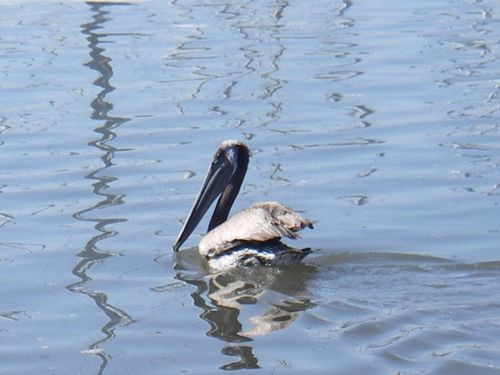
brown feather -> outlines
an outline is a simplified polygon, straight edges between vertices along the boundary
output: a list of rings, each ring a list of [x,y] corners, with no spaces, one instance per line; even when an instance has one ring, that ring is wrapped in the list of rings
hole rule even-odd
[[[257,242],[261,243],[269,241],[278,240],[283,237],[295,239],[301,237],[296,232],[308,226],[312,227],[311,221],[303,217],[291,209],[276,202],[259,202],[240,212],[207,233],[200,242],[199,247],[200,254],[207,257],[213,257],[231,249],[242,243],[249,242]]]

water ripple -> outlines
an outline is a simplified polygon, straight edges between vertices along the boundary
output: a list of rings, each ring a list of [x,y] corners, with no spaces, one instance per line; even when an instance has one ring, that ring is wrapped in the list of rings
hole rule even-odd
[[[93,21],[82,25],[82,32],[87,38],[90,51],[91,61],[86,64],[89,68],[101,74],[94,83],[100,90],[91,104],[93,110],[91,119],[104,123],[93,130],[101,137],[89,142],[88,145],[102,152],[100,159],[104,165],[92,171],[84,178],[92,182],[93,191],[96,196],[103,199],[89,207],[77,212],[72,216],[77,220],[94,223],[98,234],[89,239],[84,250],[77,254],[80,259],[71,272],[81,280],[68,285],[67,289],[73,292],[84,294],[93,300],[98,308],[107,316],[108,320],[101,328],[104,337],[91,344],[81,353],[96,355],[102,360],[98,373],[103,374],[112,357],[101,346],[115,336],[115,329],[120,326],[124,326],[134,322],[133,318],[123,310],[108,302],[109,299],[105,292],[89,289],[86,285],[91,279],[89,274],[94,264],[111,256],[120,255],[114,252],[100,249],[99,243],[105,239],[116,236],[118,232],[107,227],[126,220],[121,218],[95,218],[87,215],[107,207],[123,204],[123,194],[108,192],[111,184],[118,179],[110,176],[108,170],[113,164],[113,160],[118,149],[112,146],[110,142],[117,137],[116,129],[129,119],[109,116],[108,112],[112,109],[112,104],[104,99],[115,88],[109,83],[113,73],[109,58],[103,54],[104,50],[101,46],[102,40],[109,35],[98,32],[109,19],[106,7],[114,4],[104,4],[94,3],[90,5]]]

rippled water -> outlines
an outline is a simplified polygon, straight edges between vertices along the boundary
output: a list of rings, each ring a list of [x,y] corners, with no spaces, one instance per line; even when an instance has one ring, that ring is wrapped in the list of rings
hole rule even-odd
[[[498,2],[492,1],[335,1],[205,1],[91,2],[0,2],[0,343],[0,374],[95,374],[213,373],[241,369],[260,369],[262,373],[500,374],[500,213],[500,55]],[[257,200],[278,200],[302,211],[315,222],[315,230],[306,232],[298,244],[315,250],[302,264],[281,268],[256,268],[210,275],[193,247],[174,256],[170,247],[191,204],[214,150],[223,139],[244,139],[253,151],[249,172],[236,206],[237,210]],[[194,236],[187,246],[195,246],[200,236]]]

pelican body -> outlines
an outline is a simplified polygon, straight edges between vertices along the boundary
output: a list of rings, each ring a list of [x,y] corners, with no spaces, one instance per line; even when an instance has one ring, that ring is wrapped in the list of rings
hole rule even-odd
[[[211,268],[218,269],[224,269],[242,266],[267,265],[277,265],[300,260],[310,253],[310,249],[297,249],[289,247],[280,241],[284,236],[293,239],[301,237],[296,233],[306,227],[313,228],[311,221],[289,208],[276,202],[262,202],[256,203],[234,215],[228,220],[229,212],[239,192],[248,167],[249,157],[249,150],[244,143],[237,141],[225,141],[218,147],[200,191],[186,220],[173,246],[174,251],[178,251],[199,223],[213,202],[219,197],[208,227],[208,232],[199,243],[198,250],[201,255],[206,258]]]

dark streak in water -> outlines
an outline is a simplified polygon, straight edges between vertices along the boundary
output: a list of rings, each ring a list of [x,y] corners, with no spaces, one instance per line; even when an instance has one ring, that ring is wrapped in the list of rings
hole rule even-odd
[[[0,227],[1,227],[9,223],[14,221],[14,217],[6,213],[4,213],[0,212]]]
[[[198,77],[189,80],[193,82],[200,82],[193,88],[189,99],[180,99],[174,104],[178,108],[180,114],[184,115],[185,113],[184,103],[196,100],[205,85],[210,81],[219,77],[218,76],[206,72],[207,68],[197,63],[197,61],[209,58],[215,58],[212,56],[208,57],[187,55],[191,52],[202,51],[209,51],[209,48],[197,46],[196,49],[188,46],[193,42],[205,40],[204,33],[201,26],[197,26],[193,28],[191,33],[186,40],[181,41],[167,57],[167,61],[166,66],[173,68],[178,68],[182,66],[175,63],[185,60],[192,60],[191,66],[192,70],[192,74]],[[172,1],[171,5],[179,8],[183,14],[179,19],[186,20],[192,20],[192,10],[189,5],[184,5],[176,1]],[[182,21],[181,25],[186,22],[187,21]]]
[[[367,177],[371,175],[377,171],[377,168],[372,167],[367,170],[359,173],[358,172],[358,177],[362,178]]]
[[[98,234],[89,239],[85,246],[84,250],[76,254],[80,259],[71,272],[81,280],[66,286],[69,291],[86,295],[93,300],[98,308],[108,317],[108,321],[100,328],[104,336],[93,343],[83,352],[97,355],[102,360],[97,374],[103,374],[112,357],[101,348],[104,343],[115,336],[116,327],[130,324],[134,321],[126,312],[108,302],[108,297],[104,292],[88,289],[85,285],[91,278],[88,274],[93,265],[111,256],[120,255],[117,253],[99,248],[98,243],[103,240],[118,235],[116,231],[107,227],[126,220],[121,218],[103,218],[87,217],[88,214],[104,208],[122,204],[123,194],[107,192],[111,183],[118,179],[109,175],[109,169],[113,164],[116,148],[109,144],[117,135],[113,130],[128,120],[127,118],[113,117],[107,115],[114,106],[103,99],[115,88],[109,83],[113,73],[109,58],[103,54],[104,49],[99,47],[102,38],[109,35],[97,33],[110,18],[105,16],[109,14],[103,7],[113,5],[116,3],[88,3],[92,13],[93,21],[82,25],[82,33],[87,36],[88,44],[90,51],[91,61],[84,64],[101,75],[95,80],[94,85],[101,89],[91,104],[93,111],[90,119],[104,123],[93,130],[101,137],[88,143],[88,145],[102,151],[100,159],[104,165],[88,174],[84,178],[91,181],[93,191],[101,200],[90,207],[75,213],[73,217],[78,220],[95,223],[95,228]]]
[[[22,310],[17,310],[13,311],[8,311],[0,312],[0,319],[12,320],[13,321],[18,321],[22,319],[31,319],[31,317],[26,311]]]
[[[5,121],[5,119],[1,117],[0,118],[0,135],[5,131],[11,128],[9,126],[4,123]],[[0,146],[4,144],[4,140],[3,142],[0,138]]]
[[[343,0],[336,10],[336,15],[340,17],[343,17],[344,15],[352,5],[352,1],[350,0]]]
[[[276,181],[280,182],[287,185],[288,184],[290,183],[290,180],[287,179],[278,175],[279,173],[283,172],[281,163],[271,163],[272,170],[270,175],[270,179]]]
[[[331,71],[324,74],[319,74],[314,77],[317,79],[325,79],[333,81],[341,81],[350,79],[354,78],[363,74],[363,72],[359,71]]]
[[[355,105],[351,110],[351,115],[361,120],[375,112],[371,109],[364,105]]]
[[[356,206],[361,206],[367,204],[368,202],[369,201],[367,196],[363,195],[354,195],[352,196],[342,196],[337,198],[337,199],[350,202],[352,204]]]
[[[289,5],[288,1],[277,1],[276,8],[273,14],[274,22],[270,32],[270,37],[275,40],[277,46],[271,58],[271,62],[272,70],[262,74],[262,78],[266,79],[270,82],[264,89],[264,93],[260,98],[264,99],[271,98],[283,87],[286,82],[286,80],[274,77],[274,74],[280,71],[280,67],[279,63],[283,55],[287,51],[281,39],[280,30],[283,25],[280,23],[284,12]],[[261,126],[266,126],[273,122],[277,122],[280,118],[280,115],[283,110],[283,102],[276,100],[270,103],[272,110],[266,114],[270,120],[262,124]]]
[[[295,145],[291,144],[290,147],[295,150],[301,150],[307,148],[313,148],[332,147],[355,146],[362,146],[367,145],[382,144],[386,142],[381,140],[375,139],[369,139],[361,138],[356,140],[348,141],[331,142],[325,143],[310,144],[302,145]]]

